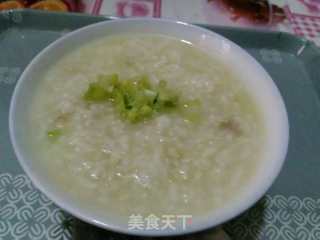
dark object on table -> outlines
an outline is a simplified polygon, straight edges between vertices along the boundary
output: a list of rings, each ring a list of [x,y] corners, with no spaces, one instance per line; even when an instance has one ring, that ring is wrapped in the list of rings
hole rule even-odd
[[[285,15],[283,9],[275,5],[270,3],[266,0],[208,0],[208,2],[218,2],[226,8],[232,15],[232,21],[236,21],[240,18],[245,18],[252,22],[257,24],[261,24],[276,23],[281,22],[285,19]]]

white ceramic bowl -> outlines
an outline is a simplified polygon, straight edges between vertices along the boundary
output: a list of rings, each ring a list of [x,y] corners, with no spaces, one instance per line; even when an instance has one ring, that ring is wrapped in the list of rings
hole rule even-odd
[[[59,206],[73,215],[87,222],[103,228],[114,230],[120,232],[138,235],[158,236],[163,235],[174,235],[192,232],[216,226],[236,216],[251,206],[261,198],[276,178],[283,164],[286,155],[288,143],[288,121],[285,106],[278,90],[271,78],[258,62],[245,51],[229,40],[215,33],[202,28],[184,23],[165,20],[147,19],[126,19],[102,22],[88,26],[68,34],[51,44],[35,57],[25,70],[18,82],[12,98],[9,120],[11,140],[19,162],[34,184],[38,188]],[[185,229],[156,231],[131,230],[127,229],[128,222],[116,222],[114,217],[103,217],[78,204],[77,202],[66,197],[56,184],[48,180],[45,172],[38,167],[33,160],[33,150],[27,147],[29,141],[26,126],[27,107],[34,90],[40,80],[39,75],[46,71],[49,66],[71,50],[79,47],[89,41],[109,35],[119,34],[120,33],[153,33],[167,35],[190,42],[210,53],[215,55],[228,64],[232,66],[240,81],[244,83],[252,93],[260,107],[266,123],[267,135],[267,140],[261,166],[258,171],[254,180],[248,185],[247,190],[240,194],[236,200],[218,210],[211,213],[206,217],[194,217],[191,224]]]

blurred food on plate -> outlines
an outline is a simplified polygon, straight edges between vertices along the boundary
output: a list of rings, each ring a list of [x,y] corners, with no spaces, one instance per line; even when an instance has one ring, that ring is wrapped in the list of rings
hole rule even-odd
[[[25,6],[23,2],[21,1],[17,1],[9,0],[11,1],[0,2],[0,11],[3,10],[11,9],[15,9],[24,8]]]
[[[222,18],[229,18],[224,21],[230,21],[234,23],[239,23],[242,25],[274,25],[282,22],[286,17],[283,8],[271,3],[266,0],[208,0],[208,2],[211,6],[210,10],[214,12],[215,17],[216,19],[218,14]]]
[[[18,0],[8,0],[2,1],[0,0],[0,11],[5,10],[27,8],[39,10],[58,11],[64,11],[62,12],[71,11],[75,11],[77,6],[76,1],[70,0]]]

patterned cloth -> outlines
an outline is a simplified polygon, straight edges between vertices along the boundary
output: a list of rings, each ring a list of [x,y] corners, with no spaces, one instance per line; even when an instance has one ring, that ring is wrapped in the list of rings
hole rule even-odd
[[[318,215],[320,208],[320,199],[315,199],[307,197],[302,199],[297,196],[286,197],[282,195],[277,195],[273,196],[267,195],[255,207],[251,209],[235,221],[227,222],[226,229],[234,239],[241,240],[257,240],[261,239],[280,240],[320,240],[320,215]]]
[[[57,207],[44,195],[39,192],[32,184],[28,177],[23,174],[14,175],[7,173],[2,173],[0,176],[0,240],[17,240],[21,239],[44,240],[60,240],[83,239],[87,240],[106,239],[120,239],[124,240],[139,239],[134,237],[108,232],[83,223],[74,219]],[[315,199],[308,197],[302,199],[297,196],[286,197],[282,195],[267,195],[254,207],[237,219],[226,224],[225,229],[231,236],[231,239],[244,240],[274,239],[303,240],[320,240],[320,199]],[[200,239],[218,239],[226,239],[224,235],[220,237],[221,232],[218,233],[210,231],[203,235],[192,235],[188,236],[187,240]]]
[[[316,41],[320,36],[320,17],[316,16],[311,16],[300,14],[294,13],[293,14],[287,6],[286,10],[287,16],[291,24],[293,30],[296,35],[306,38],[312,41]]]
[[[0,176],[0,240],[17,240],[21,239],[40,240],[48,240],[55,239],[66,240],[71,239],[71,217],[64,213],[61,209],[57,207],[44,195],[37,190],[26,175],[22,174],[14,175],[7,173],[2,173]]]

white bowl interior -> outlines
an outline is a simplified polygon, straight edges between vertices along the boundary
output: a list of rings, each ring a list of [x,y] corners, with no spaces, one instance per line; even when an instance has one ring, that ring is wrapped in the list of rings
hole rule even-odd
[[[126,19],[103,22],[86,27],[66,35],[46,48],[31,62],[22,75],[15,89],[10,108],[10,134],[14,149],[20,163],[35,185],[58,205],[67,211],[83,220],[105,228],[127,233],[142,235],[170,235],[191,232],[217,225],[237,215],[259,200],[271,185],[278,174],[285,158],[288,144],[288,122],[286,110],[279,91],[270,77],[262,67],[247,53],[235,44],[221,36],[205,29],[179,22],[150,19]],[[267,134],[267,142],[262,161],[255,178],[248,186],[246,191],[241,194],[233,203],[203,217],[193,218],[192,225],[184,230],[174,231],[170,230],[160,231],[140,231],[127,229],[127,224],[114,216],[107,217],[79,204],[60,190],[58,186],[48,180],[46,172],[41,170],[34,160],[33,151],[29,145],[29,139],[30,133],[26,127],[28,106],[34,90],[40,80],[39,76],[54,62],[67,53],[92,40],[106,36],[122,33],[151,33],[167,35],[190,42],[203,49],[208,53],[216,56],[224,62],[232,66],[237,77],[244,83],[255,98],[261,109],[266,124]]]

